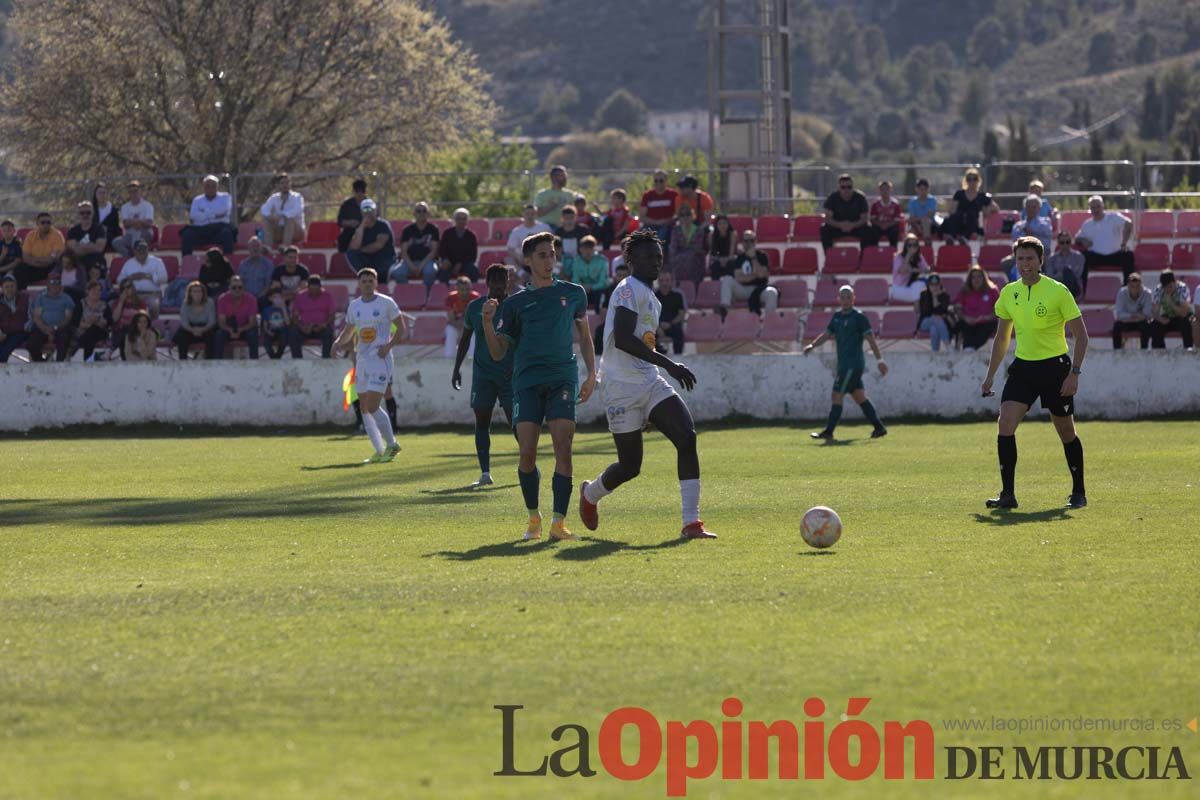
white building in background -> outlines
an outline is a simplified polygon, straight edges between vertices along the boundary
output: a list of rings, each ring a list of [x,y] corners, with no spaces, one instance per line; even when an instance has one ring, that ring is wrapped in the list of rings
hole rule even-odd
[[[650,110],[647,115],[647,128],[649,136],[669,147],[691,146],[704,149],[708,149],[708,111],[704,109],[682,111],[658,111]],[[716,128],[719,133],[719,121]]]

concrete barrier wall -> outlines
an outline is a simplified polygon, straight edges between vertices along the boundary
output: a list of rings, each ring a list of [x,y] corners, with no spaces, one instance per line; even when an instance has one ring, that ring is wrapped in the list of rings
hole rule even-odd
[[[341,408],[341,383],[349,363],[343,360],[261,361],[64,364],[0,364],[0,430],[15,431],[80,424],[295,425],[351,422],[353,414]],[[818,419],[826,416],[834,374],[832,355],[773,354],[757,356],[694,355],[685,360],[698,377],[698,388],[685,397],[697,421],[716,420],[735,414],[764,419]],[[1175,413],[1200,413],[1200,355],[1177,349],[1145,353],[1134,350],[1094,352],[1087,359],[1077,406],[1080,417],[1118,419]],[[881,378],[868,354],[867,390],[884,418],[906,415],[954,418],[966,415],[994,416],[1000,400],[979,397],[979,386],[986,369],[986,353],[941,354],[905,352],[886,355],[892,371]],[[462,392],[450,389],[450,360],[397,358],[394,385],[401,426],[470,423],[468,367]],[[579,422],[597,421],[603,413],[597,397],[579,407]],[[846,418],[861,416],[856,404],[846,402]]]

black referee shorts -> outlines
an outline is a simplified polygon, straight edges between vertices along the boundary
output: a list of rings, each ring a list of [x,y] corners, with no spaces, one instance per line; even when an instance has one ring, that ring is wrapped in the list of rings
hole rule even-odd
[[[1001,400],[1014,401],[1030,406],[1040,399],[1042,407],[1055,416],[1069,416],[1074,414],[1074,398],[1061,395],[1062,384],[1070,373],[1070,358],[1065,354],[1054,358],[1032,361],[1015,358],[1009,366]]]

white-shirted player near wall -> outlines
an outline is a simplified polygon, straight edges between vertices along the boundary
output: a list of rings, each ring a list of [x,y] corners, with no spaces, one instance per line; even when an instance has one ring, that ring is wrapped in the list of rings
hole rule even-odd
[[[380,405],[393,374],[392,348],[406,336],[406,323],[396,303],[389,297],[376,292],[378,277],[374,269],[366,268],[357,273],[361,295],[350,302],[346,315],[345,325],[334,346],[339,353],[349,350],[353,340],[357,339],[355,374],[364,427],[376,453],[363,463],[383,463],[392,461],[400,450],[395,438],[389,418]]]
[[[622,254],[632,273],[611,292],[605,326],[605,342],[599,370],[599,390],[617,450],[617,461],[607,467],[596,480],[583,482],[580,488],[580,516],[587,529],[596,530],[599,524],[597,504],[617,487],[639,475],[643,456],[643,427],[648,420],[671,441],[677,451],[677,469],[680,484],[683,528],[680,536],[686,539],[708,539],[717,537],[706,530],[699,516],[700,476],[694,423],[687,405],[660,373],[659,366],[690,392],[697,380],[685,365],[674,362],[654,350],[662,307],[652,288],[663,266],[663,247],[653,231],[645,228],[629,236],[622,245]]]

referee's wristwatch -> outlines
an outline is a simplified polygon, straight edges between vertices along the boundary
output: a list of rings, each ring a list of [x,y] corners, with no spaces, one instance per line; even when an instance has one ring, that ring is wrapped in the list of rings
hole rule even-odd
[[[1072,367],[1071,370],[1071,374],[1077,375],[1081,375],[1082,373],[1082,369],[1078,367]]]

